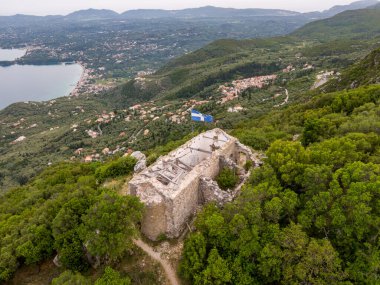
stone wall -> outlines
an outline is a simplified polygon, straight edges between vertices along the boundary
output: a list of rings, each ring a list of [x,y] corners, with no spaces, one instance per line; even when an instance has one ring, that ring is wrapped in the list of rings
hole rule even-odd
[[[178,237],[186,226],[186,222],[194,215],[196,208],[198,204],[198,200],[199,176],[194,174],[187,178],[181,185],[180,193],[173,199],[172,204],[170,211],[170,216],[168,215],[170,222],[168,222],[167,235],[172,238]]]

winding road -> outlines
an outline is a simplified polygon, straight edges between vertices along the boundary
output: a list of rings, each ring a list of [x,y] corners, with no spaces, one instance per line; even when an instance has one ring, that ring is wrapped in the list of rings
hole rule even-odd
[[[287,89],[285,89],[286,97],[284,101],[285,102],[283,102],[280,104],[274,106],[274,108],[277,108],[284,105],[288,103],[289,99],[289,93]]]
[[[164,270],[167,277],[170,282],[171,285],[180,285],[179,279],[178,278],[176,274],[176,272],[168,261],[161,258],[160,253],[156,252],[153,248],[144,242],[140,239],[136,239],[138,240],[134,240],[134,244],[140,248],[153,259],[158,262],[159,262],[162,267]]]

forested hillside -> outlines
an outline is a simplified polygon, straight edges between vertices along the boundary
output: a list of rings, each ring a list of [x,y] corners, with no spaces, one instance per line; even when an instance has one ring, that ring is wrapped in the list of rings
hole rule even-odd
[[[380,84],[380,48],[372,52],[363,60],[344,71],[342,75],[338,78],[331,81],[323,87],[324,91],[350,89],[356,88],[360,86],[372,84]]]

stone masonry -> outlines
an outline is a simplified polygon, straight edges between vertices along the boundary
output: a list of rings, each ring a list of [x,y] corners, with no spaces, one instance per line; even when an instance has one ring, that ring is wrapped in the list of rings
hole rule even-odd
[[[128,185],[130,194],[139,197],[146,207],[141,227],[144,234],[153,241],[162,235],[172,238],[179,237],[187,223],[194,214],[198,206],[213,201],[220,205],[232,200],[236,192],[221,190],[213,179],[217,176],[223,167],[234,168],[241,178],[245,175],[244,165],[249,160],[255,160],[250,149],[242,144],[235,138],[227,134],[220,129],[214,129],[201,134],[167,155],[158,159],[154,164],[134,176]]]

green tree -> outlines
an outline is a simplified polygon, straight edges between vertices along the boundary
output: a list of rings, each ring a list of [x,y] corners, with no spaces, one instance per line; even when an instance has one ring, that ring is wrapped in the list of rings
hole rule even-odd
[[[60,235],[55,241],[55,245],[58,251],[59,260],[62,265],[69,269],[77,271],[83,271],[87,269],[89,265],[88,264],[84,257],[83,242],[80,238],[76,230],[72,230]]]
[[[204,269],[206,262],[206,254],[207,256],[206,247],[206,241],[204,237],[201,233],[193,234],[186,240],[184,248],[184,252],[180,268],[181,273],[186,279],[190,280],[194,280],[195,276],[196,276]]]
[[[58,277],[53,279],[51,284],[54,285],[91,285],[91,281],[90,280],[79,273],[78,272],[74,273],[74,272],[67,270],[69,271],[65,271]]]
[[[339,258],[337,253],[328,240],[319,240],[312,239],[307,248],[305,253],[295,268],[296,279],[287,284],[291,284],[295,281],[306,284],[327,284],[337,283],[346,279],[346,275],[341,268],[341,261]]]
[[[136,164],[137,160],[134,158],[130,156],[126,157],[122,157],[116,160],[112,161],[105,165],[100,167],[96,170],[95,177],[101,182],[108,178],[112,178],[124,175],[127,175],[133,172],[135,164]]]
[[[80,229],[80,237],[84,242],[89,253],[100,258],[104,258],[108,261],[118,260],[126,251],[132,247],[132,239],[138,232],[136,225],[142,218],[143,205],[139,201],[137,197],[127,196],[122,197],[111,191],[105,191],[97,198],[95,203],[82,218],[83,222]]]
[[[121,277],[120,273],[117,271],[108,266],[105,269],[104,274],[100,278],[96,280],[95,285],[129,285],[131,284],[131,280],[127,277]]]
[[[32,225],[29,230],[30,235],[28,240],[24,243],[17,247],[16,251],[18,256],[25,258],[25,263],[30,264],[34,263],[51,255],[53,251],[53,238],[50,231],[43,225],[38,226]]]
[[[194,285],[216,285],[229,284],[232,279],[232,274],[229,268],[228,264],[219,254],[217,249],[213,248],[210,252],[209,256],[207,260],[207,266],[204,270],[199,276],[195,276],[195,280]]]

